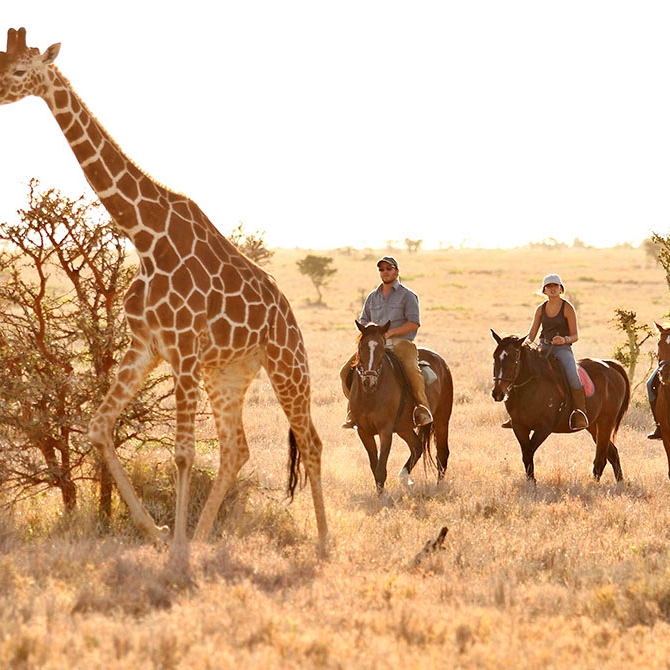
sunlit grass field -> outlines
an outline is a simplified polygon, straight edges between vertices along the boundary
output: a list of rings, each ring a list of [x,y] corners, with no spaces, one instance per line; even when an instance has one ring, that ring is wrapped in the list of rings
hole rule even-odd
[[[670,483],[663,445],[645,439],[653,425],[643,388],[656,338],[645,343],[635,379],[632,405],[617,438],[625,480],[617,486],[609,464],[599,484],[590,477],[595,448],[588,434],[553,435],[540,447],[535,460],[537,488],[526,484],[519,448],[512,432],[500,428],[505,408],[491,399],[493,329],[500,334],[527,332],[544,274],[559,272],[581,323],[575,355],[608,358],[626,338],[613,324],[614,308],[634,310],[640,323],[664,322],[670,303],[664,271],[637,248],[592,249],[539,247],[508,250],[396,251],[403,281],[421,296],[422,322],[418,343],[442,353],[453,371],[455,395],[447,479],[438,486],[433,472],[417,465],[412,490],[401,487],[395,475],[408,456],[403,442],[394,442],[385,494],[378,497],[363,447],[354,432],[340,429],[346,411],[337,371],[352,351],[363,296],[379,281],[374,261],[389,250],[343,250],[311,253],[330,256],[337,271],[323,292],[326,307],[316,307],[317,291],[295,265],[309,250],[277,250],[268,268],[292,302],[307,343],[313,382],[313,416],[323,441],[323,479],[332,543],[328,560],[317,559],[315,522],[308,488],[300,491],[292,505],[285,504],[287,424],[262,373],[246,398],[245,424],[252,455],[225,504],[212,541],[192,547],[190,576],[172,569],[167,549],[151,545],[136,533],[119,503],[113,533],[102,534],[95,523],[93,497],[70,522],[62,517],[58,497],[46,494],[7,509],[0,523],[0,667],[30,668],[667,668],[670,656]],[[132,474],[157,512],[172,506],[169,465],[163,455],[141,454]],[[206,425],[199,432],[198,467],[215,468],[218,455]],[[449,529],[442,549],[416,564],[414,557],[445,525]]]

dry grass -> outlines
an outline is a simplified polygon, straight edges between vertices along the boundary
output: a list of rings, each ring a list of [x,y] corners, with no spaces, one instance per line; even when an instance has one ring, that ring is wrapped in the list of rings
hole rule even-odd
[[[324,443],[323,475],[333,542],[329,559],[320,563],[315,556],[315,527],[308,489],[300,492],[292,506],[285,506],[286,424],[262,375],[254,384],[247,401],[246,423],[252,454],[212,542],[193,547],[190,576],[172,568],[167,551],[145,544],[121,516],[113,535],[101,535],[86,509],[68,525],[58,517],[56,500],[48,496],[12,510],[0,523],[0,666],[11,668],[296,668],[456,667],[461,668],[577,668],[666,667],[670,651],[670,484],[662,445],[644,439],[652,421],[640,388],[618,439],[625,481],[617,487],[609,465],[599,485],[590,478],[594,450],[588,435],[553,436],[539,449],[536,461],[537,489],[526,485],[519,450],[511,432],[498,428],[505,411],[490,398],[492,340],[489,331],[525,333],[538,297],[537,286],[544,273],[559,271],[577,305],[582,330],[577,355],[608,357],[622,337],[610,324],[614,308],[635,309],[641,322],[663,319],[669,295],[661,269],[647,265],[643,250],[623,248],[601,250],[434,251],[411,255],[398,253],[405,282],[421,294],[423,313],[421,343],[442,352],[453,369],[456,400],[451,433],[452,454],[445,484],[436,486],[433,475],[417,468],[413,491],[402,490],[394,475],[406,458],[406,447],[398,441],[392,453],[387,493],[377,497],[363,448],[354,433],[339,429],[345,409],[337,372],[352,346],[361,294],[376,282],[375,253],[333,254],[338,273],[323,295],[329,308],[308,307],[313,289],[294,264],[308,251],[277,251],[270,268],[293,303],[306,336],[314,381],[314,416]],[[443,548],[415,565],[414,557],[446,525],[449,529]],[[199,466],[212,467],[218,455],[202,447]],[[165,486],[155,486],[166,499],[153,497],[157,506],[171,505]]]

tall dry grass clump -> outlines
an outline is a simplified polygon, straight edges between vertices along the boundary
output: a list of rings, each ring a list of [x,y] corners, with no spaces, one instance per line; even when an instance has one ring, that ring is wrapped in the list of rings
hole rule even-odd
[[[312,504],[306,489],[288,506],[285,497],[287,453],[286,422],[262,373],[253,384],[245,408],[245,423],[252,456],[223,506],[212,542],[193,546],[190,575],[173,569],[168,551],[144,542],[117,503],[112,532],[101,530],[85,501],[73,520],[60,518],[58,502],[50,493],[4,509],[0,529],[0,666],[11,668],[294,668],[456,667],[461,668],[581,668],[666,667],[670,653],[669,484],[662,445],[645,439],[652,420],[640,386],[617,439],[625,478],[618,486],[608,465],[599,484],[590,477],[595,448],[588,434],[550,436],[536,454],[537,487],[527,484],[514,434],[499,428],[505,409],[491,400],[492,328],[501,333],[526,333],[544,273],[560,272],[578,310],[581,335],[576,355],[609,358],[622,336],[611,324],[615,308],[634,309],[640,322],[662,320],[668,305],[663,270],[647,265],[644,250],[623,247],[614,249],[450,250],[398,254],[403,280],[420,294],[423,319],[419,342],[445,356],[454,376],[455,402],[451,428],[451,456],[445,482],[437,486],[435,474],[416,466],[413,489],[402,489],[394,475],[408,457],[405,443],[394,440],[386,492],[378,497],[362,445],[354,432],[340,430],[345,411],[337,370],[352,351],[361,298],[378,280],[374,263],[380,252],[329,252],[338,271],[323,295],[326,308],[309,306],[312,288],[295,264],[306,250],[276,250],[269,268],[293,303],[306,338],[312,371],[314,418],[324,443],[323,478],[333,543],[328,561],[317,560]],[[160,522],[170,522],[174,491],[167,457],[144,451],[131,466],[133,478]],[[193,507],[201,504],[219,454],[205,425],[199,441]],[[414,560],[445,525],[449,529],[441,547]]]

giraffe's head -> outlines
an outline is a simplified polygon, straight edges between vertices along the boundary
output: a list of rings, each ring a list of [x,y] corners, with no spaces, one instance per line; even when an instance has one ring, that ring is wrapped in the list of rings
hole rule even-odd
[[[37,48],[29,48],[26,44],[26,31],[24,27],[18,30],[8,29],[7,48],[5,52],[0,52],[0,105],[14,102],[30,95],[42,95],[46,84],[45,77],[46,70],[54,61],[60,51],[60,44],[55,44],[49,47],[42,55]]]

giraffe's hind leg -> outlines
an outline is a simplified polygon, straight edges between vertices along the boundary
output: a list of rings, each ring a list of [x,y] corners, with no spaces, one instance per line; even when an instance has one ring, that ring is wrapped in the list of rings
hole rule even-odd
[[[319,555],[325,556],[328,549],[328,533],[321,477],[321,463],[322,443],[311,418],[309,374],[300,375],[299,368],[296,364],[290,379],[279,373],[275,374],[271,366],[267,368],[270,379],[276,395],[289,422],[290,427],[293,432],[310,487],[315,513],[319,542]]]
[[[216,426],[220,451],[218,472],[200,517],[194,536],[196,540],[202,541],[208,538],[215,519],[226,493],[237,477],[238,473],[249,457],[249,451],[244,431],[242,414],[244,397],[249,386],[260,365],[256,361],[251,361],[227,367],[225,372],[213,369],[203,369],[205,385]]]

